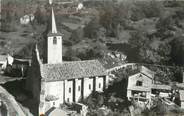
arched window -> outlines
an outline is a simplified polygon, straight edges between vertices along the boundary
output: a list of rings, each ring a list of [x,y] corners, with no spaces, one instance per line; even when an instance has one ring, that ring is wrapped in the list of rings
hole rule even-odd
[[[53,44],[57,44],[57,38],[55,36],[53,39]]]
[[[69,93],[71,93],[71,88],[69,88]]]
[[[80,86],[78,86],[78,91],[80,91]]]
[[[91,90],[91,84],[89,84],[89,90]]]
[[[99,88],[101,88],[101,83],[99,83]]]

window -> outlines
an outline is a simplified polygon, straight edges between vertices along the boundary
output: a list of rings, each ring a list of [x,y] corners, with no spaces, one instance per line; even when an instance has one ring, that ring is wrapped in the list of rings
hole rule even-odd
[[[141,81],[137,81],[136,84],[136,86],[142,86],[143,82]]]
[[[69,99],[69,98],[67,98],[67,102],[71,101]]]
[[[57,44],[57,38],[55,36],[53,39],[53,44]]]
[[[71,88],[69,88],[69,93],[71,93]]]
[[[89,88],[91,91],[91,84],[89,84]]]
[[[101,83],[99,83],[99,88],[101,88]]]
[[[78,86],[78,91],[80,91],[80,86]]]

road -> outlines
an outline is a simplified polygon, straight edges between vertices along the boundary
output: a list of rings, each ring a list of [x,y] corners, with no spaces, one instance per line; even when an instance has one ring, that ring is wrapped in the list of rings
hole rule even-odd
[[[0,86],[0,98],[3,103],[6,104],[6,108],[7,106],[9,116],[26,116],[26,115],[16,101],[12,95],[7,92],[4,88]]]

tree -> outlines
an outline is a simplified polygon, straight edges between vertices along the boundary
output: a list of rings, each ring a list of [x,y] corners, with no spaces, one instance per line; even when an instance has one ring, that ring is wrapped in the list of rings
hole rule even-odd
[[[138,62],[145,61],[149,55],[149,54],[148,50],[150,49],[149,46],[150,41],[149,38],[146,37],[145,33],[142,32],[138,30],[136,31],[135,32],[131,34],[131,38],[129,39],[128,44],[129,44],[131,48],[129,49],[132,49],[132,53],[131,54],[130,53],[128,57],[130,58],[131,57],[134,59],[131,59],[135,61],[133,62]]]
[[[84,101],[89,107],[91,109],[97,109],[103,105],[104,103],[104,97],[101,93],[97,92],[92,92]]]
[[[151,45],[157,38],[152,39],[152,38],[149,37],[147,33],[137,30],[137,31],[131,34],[131,38],[130,38],[128,43],[131,47],[133,53],[130,54],[129,57],[134,57],[134,62],[139,62],[150,63],[154,63],[165,64],[169,63],[169,62],[171,58],[170,56],[171,52],[171,47],[169,43],[167,42],[162,42],[158,43],[158,48],[155,48],[151,47]]]
[[[99,21],[100,25],[102,25],[107,31],[107,33],[106,34],[113,37],[118,37],[119,31],[120,31],[120,27],[127,26],[127,20],[129,19],[130,11],[129,13],[130,8],[129,6],[131,5],[121,2],[123,3],[116,4],[112,3],[108,3],[104,4],[100,10],[99,17]]]
[[[10,1],[5,4],[4,5],[2,9],[2,15],[1,13],[2,19],[1,18],[2,21],[2,26],[1,30],[7,32],[16,31],[15,24],[15,13],[14,6],[14,2]]]
[[[172,45],[171,52],[171,57],[172,57],[171,61],[177,65],[182,66],[184,66],[184,53],[183,55],[184,51],[184,41],[183,36],[179,36],[179,37],[174,38],[172,42],[171,40],[171,47]]]
[[[94,39],[98,38],[98,35],[99,31],[98,31],[100,27],[99,23],[97,18],[92,19],[89,23],[88,23],[84,29],[84,36],[90,38]]]
[[[42,14],[45,14],[41,11],[40,7],[37,7],[36,11],[34,15],[35,15],[35,20],[36,20],[38,24],[45,24],[46,22],[45,18],[44,20],[44,15]]]
[[[76,31],[75,29],[71,35],[71,38],[70,38],[74,44],[78,43],[84,39],[84,35],[83,28],[79,27]]]
[[[134,3],[132,8],[131,11],[132,11],[131,14],[131,18],[133,21],[137,21],[142,19],[144,18],[148,18],[157,17],[161,16],[164,8],[163,4],[160,2],[158,2],[154,0],[150,1],[144,2],[136,2]]]

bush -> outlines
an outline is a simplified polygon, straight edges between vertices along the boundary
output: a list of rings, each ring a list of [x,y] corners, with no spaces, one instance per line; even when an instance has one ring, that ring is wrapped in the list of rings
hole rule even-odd
[[[134,22],[135,21],[145,18],[157,17],[161,16],[163,11],[164,7],[161,2],[159,2],[152,0],[154,1],[141,2],[135,3],[133,8],[132,9],[132,14],[131,18]]]

